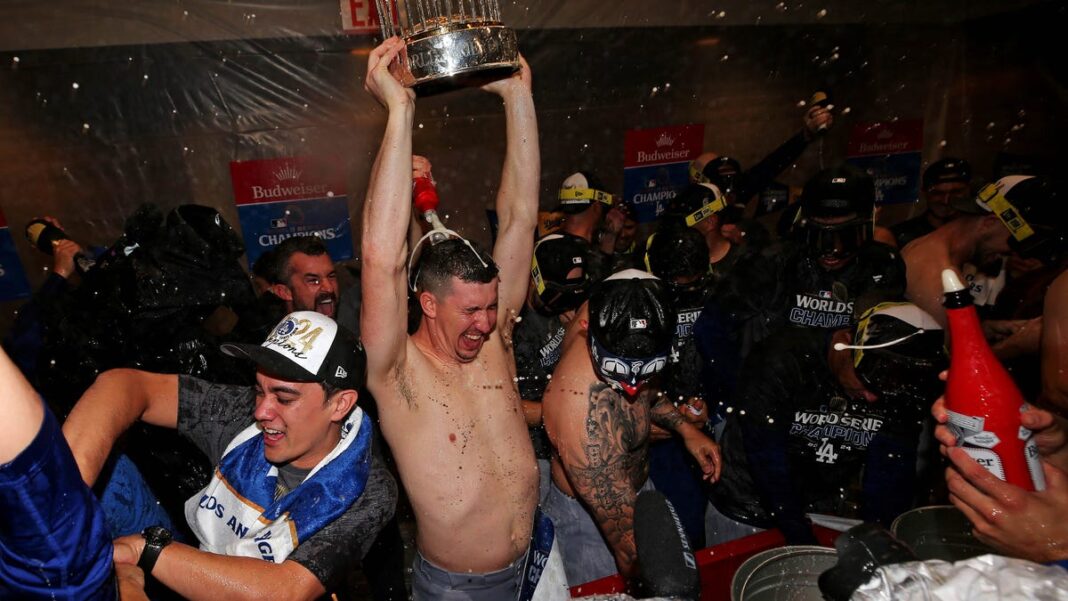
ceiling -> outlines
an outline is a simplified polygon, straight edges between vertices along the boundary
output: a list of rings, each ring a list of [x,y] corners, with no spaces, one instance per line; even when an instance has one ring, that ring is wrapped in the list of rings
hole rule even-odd
[[[206,41],[215,40],[330,35],[341,34],[341,11],[352,3],[359,7],[375,0],[284,0],[269,1],[243,0],[64,0],[59,2],[35,0],[6,0],[0,4],[0,51]],[[502,0],[503,21],[516,29],[555,29],[621,27],[735,26],[799,24],[896,23],[951,23],[1018,10],[1040,0],[614,0]],[[457,3],[461,0],[407,0],[432,4]]]

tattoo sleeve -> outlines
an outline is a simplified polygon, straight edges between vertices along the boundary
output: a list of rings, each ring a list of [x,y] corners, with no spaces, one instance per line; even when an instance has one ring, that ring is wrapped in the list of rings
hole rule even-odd
[[[678,430],[681,423],[685,421],[673,403],[669,401],[667,395],[661,395],[655,399],[651,411],[651,419],[656,425],[673,432]]]
[[[633,577],[636,567],[636,554],[633,529],[633,517],[637,491],[644,484],[647,448],[648,420],[641,403],[628,403],[616,392],[601,382],[590,385],[585,426],[586,440],[584,453],[573,453],[564,463],[575,492],[590,509],[596,523],[610,546],[622,575],[626,578]]]

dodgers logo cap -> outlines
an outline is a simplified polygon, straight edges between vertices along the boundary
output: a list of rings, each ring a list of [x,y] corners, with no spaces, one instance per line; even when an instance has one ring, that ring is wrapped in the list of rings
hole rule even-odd
[[[365,369],[365,358],[362,346],[352,333],[338,325],[333,319],[314,311],[299,311],[288,314],[275,326],[262,345],[229,343],[221,345],[221,351],[230,356],[250,359],[260,368],[271,375],[291,382],[324,382],[340,389],[357,389],[362,387]]]

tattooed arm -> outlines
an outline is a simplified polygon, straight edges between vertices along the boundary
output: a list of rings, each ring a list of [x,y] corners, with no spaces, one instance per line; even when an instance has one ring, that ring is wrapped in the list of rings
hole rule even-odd
[[[674,405],[666,396],[658,396],[649,401],[654,403],[650,411],[652,420],[654,424],[666,430],[676,432],[682,439],[687,449],[698,462],[702,470],[704,479],[714,482],[719,479],[721,468],[721,458],[719,446],[692,423],[685,419]],[[647,392],[651,396],[653,392]]]
[[[647,444],[649,424],[646,406],[639,403],[628,402],[618,393],[600,382],[589,385],[582,432],[576,428],[568,440],[556,440],[557,451],[573,491],[588,508],[613,553],[621,575],[629,580],[637,576],[635,543],[633,529],[633,515],[637,492],[648,477]]]

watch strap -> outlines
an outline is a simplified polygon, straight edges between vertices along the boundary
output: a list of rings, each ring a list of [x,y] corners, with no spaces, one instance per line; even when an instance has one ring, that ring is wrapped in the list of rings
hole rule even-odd
[[[151,574],[153,569],[164,546],[157,543],[146,543],[138,560],[137,566],[142,569],[146,576]]]

